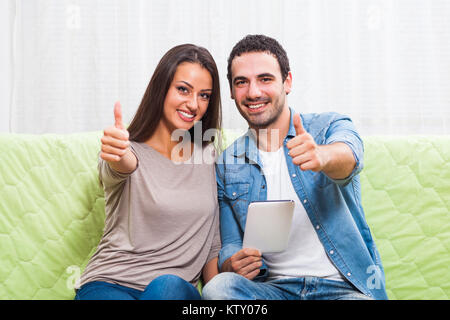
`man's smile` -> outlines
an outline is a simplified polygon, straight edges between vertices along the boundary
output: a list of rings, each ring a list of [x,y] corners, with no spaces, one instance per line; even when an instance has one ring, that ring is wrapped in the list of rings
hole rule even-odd
[[[262,101],[264,102],[243,103],[248,109],[250,113],[256,113],[262,111],[267,107],[270,102],[271,101]]]

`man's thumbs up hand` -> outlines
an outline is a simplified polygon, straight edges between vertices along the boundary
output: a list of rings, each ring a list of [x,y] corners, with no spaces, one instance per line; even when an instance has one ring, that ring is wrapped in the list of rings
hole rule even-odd
[[[289,150],[289,154],[292,158],[294,164],[300,166],[300,170],[311,170],[317,172],[321,171],[325,165],[325,161],[324,156],[321,151],[321,146],[318,146],[311,135],[304,129],[302,121],[299,114],[294,114],[293,122],[297,136],[288,141],[287,145],[286,145]]]
[[[129,134],[125,127],[123,123],[121,106],[120,102],[116,102],[114,108],[114,114],[115,122],[114,126],[109,127],[104,130],[104,134],[101,140],[102,143],[100,157],[106,161],[111,162],[117,162],[121,160],[125,155],[128,152],[130,143],[129,140]]]
[[[306,130],[304,128],[300,117],[299,114],[294,114],[293,122],[296,133],[297,136],[302,134],[306,133]]]

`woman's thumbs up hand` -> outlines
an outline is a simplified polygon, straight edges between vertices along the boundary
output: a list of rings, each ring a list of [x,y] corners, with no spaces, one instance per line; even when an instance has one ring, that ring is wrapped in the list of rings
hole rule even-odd
[[[129,141],[129,134],[125,127],[123,123],[121,106],[120,102],[116,102],[114,108],[114,112],[115,124],[105,129],[103,136],[101,139],[101,150],[100,157],[106,161],[111,162],[119,162],[127,153],[129,149],[130,142]]]

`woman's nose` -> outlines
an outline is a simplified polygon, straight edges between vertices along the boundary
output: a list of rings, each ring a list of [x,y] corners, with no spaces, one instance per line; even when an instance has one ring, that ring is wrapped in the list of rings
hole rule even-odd
[[[197,97],[198,96],[194,95],[187,101],[186,105],[189,110],[189,111],[193,112],[197,111],[198,107],[198,102]]]

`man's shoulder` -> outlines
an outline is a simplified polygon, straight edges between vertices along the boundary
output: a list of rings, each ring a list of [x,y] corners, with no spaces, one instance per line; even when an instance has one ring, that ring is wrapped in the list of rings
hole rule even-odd
[[[232,142],[227,145],[221,154],[220,157],[227,157],[235,155],[236,151],[245,146],[245,141],[247,134],[248,133],[245,133],[243,134],[237,138],[235,138]]]
[[[318,123],[326,122],[328,123],[333,121],[340,120],[351,120],[349,116],[336,112],[324,112],[320,113],[302,113],[301,116],[302,116],[302,120],[307,123],[311,123],[320,122]]]
[[[216,170],[219,175],[223,175],[227,171],[242,171],[243,167],[247,164],[245,155],[246,147],[246,139],[248,136],[248,132],[237,138],[226,147],[219,155],[216,159]]]
[[[350,117],[346,115],[336,112],[324,112],[322,113],[311,113],[301,114],[303,125],[308,132],[313,133],[318,133],[329,128],[332,123],[340,120],[344,120],[351,121]]]

